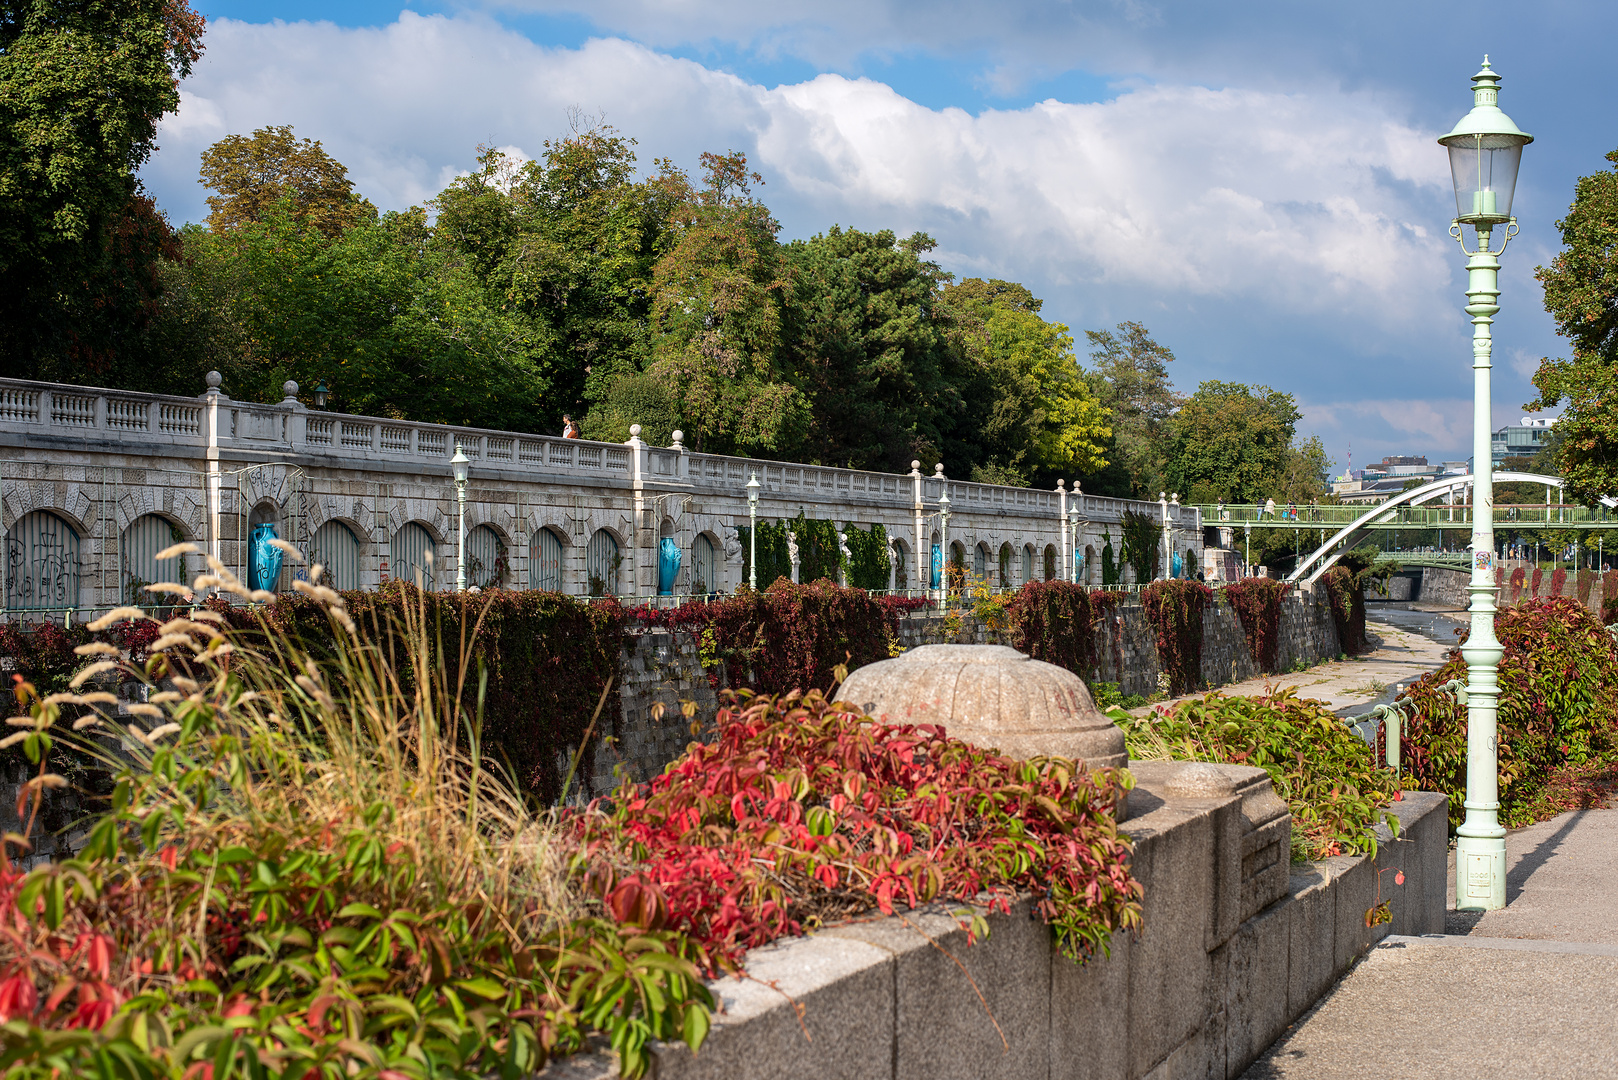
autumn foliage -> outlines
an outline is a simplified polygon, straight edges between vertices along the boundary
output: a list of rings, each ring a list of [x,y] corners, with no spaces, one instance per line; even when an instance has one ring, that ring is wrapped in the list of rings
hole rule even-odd
[[[874,907],[886,914],[938,900],[983,903],[1004,911],[1018,894],[1031,890],[1063,953],[1081,959],[1106,948],[1113,932],[1141,929],[1140,886],[1129,873],[1130,842],[1119,833],[1112,811],[1128,781],[1110,769],[1091,774],[1081,763],[1052,757],[1019,762],[950,738],[935,725],[884,725],[815,691],[774,698],[739,695],[719,716],[717,740],[696,745],[649,785],[629,785],[572,819],[603,896],[656,928],[671,927],[695,938],[716,960],[734,962],[745,949]]]

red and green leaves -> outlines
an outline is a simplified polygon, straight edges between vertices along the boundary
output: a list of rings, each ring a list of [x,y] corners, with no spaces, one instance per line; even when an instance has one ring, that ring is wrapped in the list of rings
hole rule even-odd
[[[1017,762],[954,740],[934,726],[884,725],[814,693],[750,699],[721,711],[716,742],[696,745],[648,785],[630,785],[573,819],[578,835],[595,863],[598,894],[621,923],[662,908],[644,895],[654,888],[671,927],[689,934],[709,950],[716,966],[736,962],[745,949],[874,907],[886,914],[939,899],[988,901],[1003,910],[1019,892],[1034,890],[1064,952],[1081,958],[1106,945],[1113,931],[1140,929],[1139,885],[1128,874],[1129,842],[1118,833],[1110,811],[1123,778],[1056,758]]]

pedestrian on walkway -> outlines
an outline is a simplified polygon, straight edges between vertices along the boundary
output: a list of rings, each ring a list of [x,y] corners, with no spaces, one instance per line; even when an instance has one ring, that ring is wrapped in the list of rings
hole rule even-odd
[[[1259,518],[1261,521],[1266,514],[1270,517],[1272,521],[1275,520],[1277,512],[1276,504],[1273,498],[1268,498],[1259,514]]]
[[[568,414],[564,414],[563,419],[563,428],[562,437],[568,439],[578,439],[580,436],[578,427]]]

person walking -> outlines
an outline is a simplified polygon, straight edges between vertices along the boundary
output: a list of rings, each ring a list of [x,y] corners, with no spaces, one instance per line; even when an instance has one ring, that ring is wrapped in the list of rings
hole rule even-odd
[[[1265,503],[1264,507],[1259,516],[1260,520],[1267,514],[1271,520],[1275,520],[1277,512],[1276,504],[1273,498],[1268,498]]]
[[[569,415],[564,414],[563,419],[563,428],[562,437],[568,439],[578,439],[580,436],[578,427]]]

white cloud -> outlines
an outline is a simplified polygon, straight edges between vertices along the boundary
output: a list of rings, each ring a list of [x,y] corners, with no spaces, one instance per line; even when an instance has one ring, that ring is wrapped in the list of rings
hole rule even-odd
[[[350,30],[327,23],[211,23],[205,57],[186,87],[179,115],[166,119],[146,180],[175,218],[195,220],[205,212],[196,173],[199,151],[226,134],[287,122],[345,162],[358,188],[385,210],[423,202],[473,164],[478,143],[535,153],[566,127],[569,109],[598,113],[640,142],[642,162],[665,155],[692,166],[699,150],[743,149],[769,182],[762,194],[795,236],[832,225],[928,231],[940,241],[939,258],[957,272],[1022,280],[1048,299],[1046,313],[1080,329],[1137,317],[1174,335],[1179,380],[1188,389],[1204,376],[1267,383],[1319,402],[1361,398],[1367,381],[1402,379],[1383,394],[1449,392],[1454,383],[1405,358],[1435,351],[1435,340],[1465,350],[1452,242],[1442,235],[1448,171],[1431,138],[1374,95],[1319,88],[1291,93],[1184,85],[1133,85],[1104,103],[1070,104],[1052,100],[1015,110],[930,110],[877,81],[830,75],[772,89],[623,40],[598,38],[575,49],[543,47],[485,17],[424,17],[406,12],[388,26]],[[1423,446],[1452,446],[1453,424],[1438,413],[1398,412],[1399,402],[1375,421]]]

